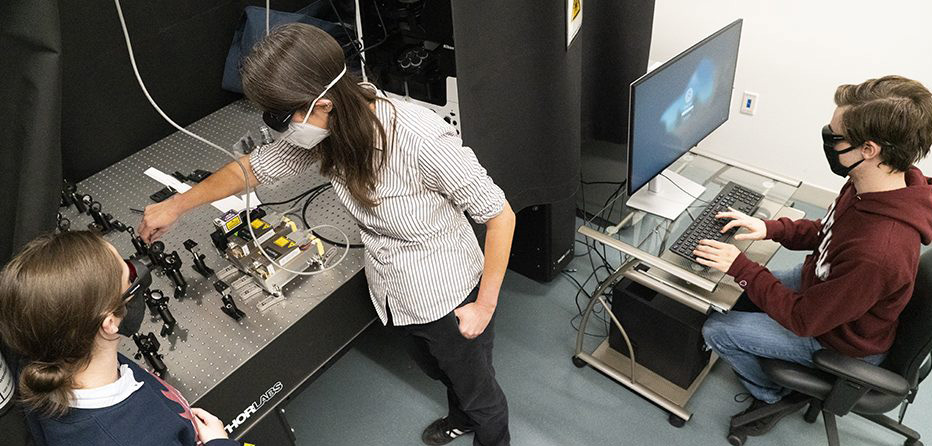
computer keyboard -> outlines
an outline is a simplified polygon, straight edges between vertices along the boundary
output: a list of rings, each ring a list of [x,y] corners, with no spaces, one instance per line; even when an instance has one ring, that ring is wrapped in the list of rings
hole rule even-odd
[[[749,215],[756,211],[763,195],[730,181],[714,198],[707,203],[705,209],[695,219],[679,238],[671,245],[670,251],[694,261],[696,257],[693,253],[699,241],[705,239],[723,241],[732,236],[738,229],[734,228],[724,233],[720,232],[722,227],[730,220],[716,218],[717,213],[733,209]]]

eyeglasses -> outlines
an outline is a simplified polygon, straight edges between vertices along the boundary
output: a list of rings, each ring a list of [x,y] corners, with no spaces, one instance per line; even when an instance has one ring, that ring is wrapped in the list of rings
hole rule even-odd
[[[151,275],[147,266],[143,263],[137,260],[127,259],[123,259],[129,269],[129,279],[130,285],[121,298],[124,302],[128,302],[130,300],[142,290],[149,288],[151,284]]]
[[[292,117],[298,110],[293,111],[287,112],[268,111],[264,112],[262,116],[263,120],[268,127],[280,133],[284,133],[287,129]]]
[[[847,140],[844,135],[836,134],[831,129],[830,125],[826,125],[822,128],[822,132],[823,146],[833,148],[839,142]]]
[[[846,137],[842,135],[834,133],[829,125],[827,125],[822,128],[822,138],[824,147],[833,149],[838,142],[847,141]],[[872,138],[869,140],[874,141],[882,147],[888,147],[892,148],[896,147],[895,145],[886,140],[878,138]],[[855,145],[850,143],[851,147],[855,147]]]

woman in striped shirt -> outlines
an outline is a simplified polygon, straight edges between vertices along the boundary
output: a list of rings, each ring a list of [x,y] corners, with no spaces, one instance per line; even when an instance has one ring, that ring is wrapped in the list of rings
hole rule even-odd
[[[242,65],[244,94],[266,111],[264,118],[269,126],[283,132],[276,143],[262,147],[241,159],[253,185],[303,173],[315,165],[332,181],[334,191],[357,221],[365,249],[365,270],[372,300],[380,320],[404,336],[411,355],[426,374],[447,386],[449,414],[429,424],[421,437],[425,444],[441,446],[468,432],[475,432],[474,445],[509,445],[507,401],[494,376],[492,361],[494,314],[509,255],[514,227],[514,215],[501,189],[490,179],[470,148],[464,147],[455,129],[427,108],[379,95],[373,86],[360,83],[347,71],[341,48],[327,33],[305,24],[290,24],[277,29],[256,45]],[[244,178],[239,167],[232,162],[187,192],[146,208],[139,232],[148,243],[161,236],[180,215],[193,208],[242,191]],[[487,228],[484,255],[463,212]]]

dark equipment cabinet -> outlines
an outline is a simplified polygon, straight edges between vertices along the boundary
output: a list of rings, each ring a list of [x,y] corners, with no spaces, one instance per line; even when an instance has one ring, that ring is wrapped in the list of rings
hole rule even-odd
[[[614,286],[612,293],[612,312],[624,327],[632,343],[638,363],[662,376],[671,382],[683,388],[688,388],[709,362],[711,353],[705,346],[701,331],[707,316],[675,301],[645,286],[626,278]],[[616,325],[611,323],[609,343],[612,349],[627,355],[629,350]]]
[[[575,197],[555,202],[555,203],[531,206],[522,210],[516,214],[516,223],[509,268],[514,271],[540,282],[550,282],[573,258],[576,225],[575,214]]]

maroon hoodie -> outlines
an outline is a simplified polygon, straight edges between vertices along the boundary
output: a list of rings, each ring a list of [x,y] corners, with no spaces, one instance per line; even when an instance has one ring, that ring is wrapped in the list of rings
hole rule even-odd
[[[766,221],[767,237],[792,250],[811,250],[803,265],[800,291],[796,292],[780,283],[767,269],[741,254],[737,257],[728,272],[747,293],[751,300],[780,324],[799,336],[816,337],[822,345],[852,357],[861,357],[887,352],[893,343],[899,315],[911,297],[918,266],[920,242],[927,245],[932,241],[932,180],[926,178],[918,168],[912,167],[905,174],[906,188],[882,192],[858,194],[850,180],[843,188],[823,219],[793,221],[787,218]]]

